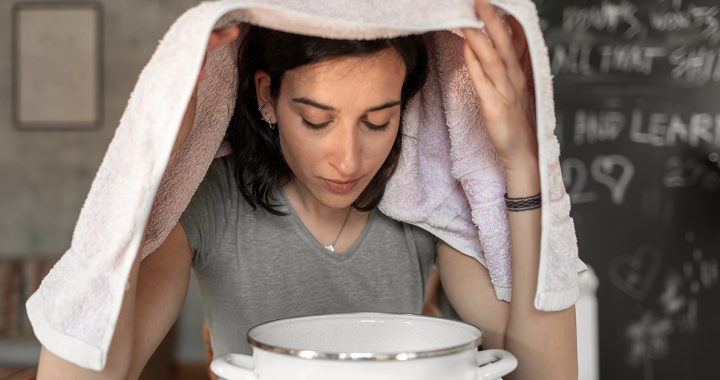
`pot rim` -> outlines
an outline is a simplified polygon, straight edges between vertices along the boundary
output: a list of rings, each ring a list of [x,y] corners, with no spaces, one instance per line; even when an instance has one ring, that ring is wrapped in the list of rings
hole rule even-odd
[[[314,359],[348,361],[405,361],[410,360],[445,356],[454,354],[479,347],[482,341],[482,333],[480,329],[473,325],[460,321],[430,316],[412,314],[369,312],[355,312],[353,313],[333,313],[281,319],[265,322],[252,327],[247,334],[247,341],[252,346],[265,351],[305,359]],[[251,333],[257,329],[276,322],[285,321],[331,317],[349,316],[384,317],[390,316],[397,317],[408,317],[422,319],[433,319],[440,320],[444,323],[457,324],[472,328],[478,332],[478,337],[466,343],[434,350],[394,352],[382,352],[378,353],[368,352],[326,352],[285,347],[268,344],[257,340],[251,337]]]

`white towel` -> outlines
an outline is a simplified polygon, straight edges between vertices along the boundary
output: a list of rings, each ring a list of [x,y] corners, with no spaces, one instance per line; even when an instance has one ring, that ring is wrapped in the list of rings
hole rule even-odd
[[[214,156],[228,153],[219,148],[233,110],[237,81],[236,56],[241,40],[213,51],[208,57],[207,74],[199,89],[197,114],[192,132],[180,148],[171,156],[172,147],[201,66],[211,30],[242,21],[288,32],[332,38],[367,39],[429,32],[430,74],[426,86],[405,111],[404,133],[418,137],[419,144],[405,138],[399,167],[379,208],[388,216],[423,227],[463,253],[474,257],[488,267],[498,299],[510,300],[510,256],[507,217],[503,202],[504,184],[502,172],[478,116],[478,103],[463,63],[461,27],[483,27],[475,16],[473,0],[397,0],[389,2],[383,0],[315,2],[302,0],[225,0],[203,3],[183,14],[165,35],[138,80],[80,214],[69,248],[27,303],[27,311],[38,340],[54,354],[88,369],[103,370],[132,264],[146,231],[143,257],[157,249],[190,201]],[[578,259],[574,226],[569,214],[570,204],[561,178],[549,63],[534,4],[529,0],[497,0],[493,3],[520,21],[526,35],[530,54],[526,66],[534,93],[543,199],[541,254],[535,307],[544,310],[556,310],[572,306],[578,297],[578,273],[585,265]]]

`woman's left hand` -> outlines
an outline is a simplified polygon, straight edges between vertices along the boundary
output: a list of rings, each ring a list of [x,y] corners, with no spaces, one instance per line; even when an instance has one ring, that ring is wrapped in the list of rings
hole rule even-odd
[[[486,34],[477,29],[462,29],[465,37],[464,53],[466,64],[476,92],[479,98],[480,109],[486,128],[499,160],[506,172],[525,169],[528,163],[537,164],[537,145],[534,123],[531,119],[527,83],[519,56],[524,51],[525,41],[518,24],[514,24],[516,31],[513,39],[493,6],[486,0],[475,0],[476,14],[484,22]]]

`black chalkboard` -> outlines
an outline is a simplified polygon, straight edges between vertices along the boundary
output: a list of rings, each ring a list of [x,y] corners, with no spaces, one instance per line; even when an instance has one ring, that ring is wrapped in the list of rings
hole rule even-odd
[[[720,245],[720,0],[654,0],[618,1],[536,0],[549,50],[554,81],[563,176],[572,200],[581,258],[594,268],[599,278],[600,379],[720,379],[720,290],[719,277]]]

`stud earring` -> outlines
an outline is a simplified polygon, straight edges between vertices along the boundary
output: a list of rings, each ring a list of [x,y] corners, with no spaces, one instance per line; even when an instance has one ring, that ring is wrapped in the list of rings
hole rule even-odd
[[[263,108],[268,104],[265,102],[259,106],[258,111],[260,111],[262,115],[264,120],[267,122],[270,129],[273,130],[275,129],[275,125],[274,125],[267,120],[267,114],[262,112]]]

